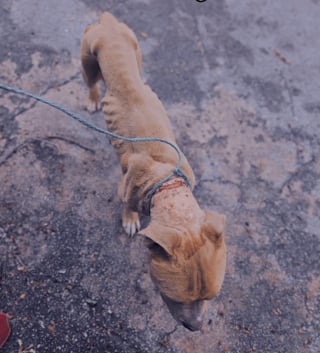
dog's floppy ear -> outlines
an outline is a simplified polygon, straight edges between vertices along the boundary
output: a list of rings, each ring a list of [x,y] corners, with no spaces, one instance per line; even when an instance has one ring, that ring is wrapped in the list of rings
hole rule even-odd
[[[151,241],[148,245],[149,248],[152,249],[154,244],[155,245],[159,246],[166,254],[170,256],[174,256],[175,249],[180,246],[181,240],[180,242],[180,237],[176,234],[172,233],[169,228],[165,227],[160,224],[151,222],[147,227],[139,231],[139,234],[143,235]]]
[[[210,240],[213,242],[219,242],[223,237],[225,232],[226,222],[226,216],[210,210],[205,210],[205,216],[204,221],[202,225],[202,231],[205,236]]]

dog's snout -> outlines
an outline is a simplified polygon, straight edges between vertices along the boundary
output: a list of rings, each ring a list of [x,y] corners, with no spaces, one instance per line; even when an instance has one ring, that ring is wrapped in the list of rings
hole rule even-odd
[[[180,303],[173,300],[167,297],[163,294],[161,294],[171,313],[176,320],[186,328],[191,331],[198,331],[202,328],[206,312],[207,305],[205,300],[200,300],[189,303]]]
[[[193,331],[198,331],[202,328],[203,322],[202,320],[197,320],[190,322],[182,321],[182,325],[189,330],[195,332]]]

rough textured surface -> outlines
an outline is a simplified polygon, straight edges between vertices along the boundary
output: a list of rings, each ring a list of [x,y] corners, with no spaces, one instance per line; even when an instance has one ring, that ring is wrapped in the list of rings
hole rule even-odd
[[[128,239],[120,225],[121,209],[116,190],[120,172],[115,155],[106,138],[83,127],[57,111],[25,98],[0,90],[0,310],[10,314],[13,333],[2,351],[8,353],[19,352],[18,338],[23,349],[32,347],[37,352],[123,352],[127,353],[160,352],[188,353],[237,352],[318,353],[320,344],[320,222],[319,218],[320,196],[320,139],[319,62],[320,2],[316,0],[299,1],[208,0],[203,3],[192,1],[122,0],[58,0],[50,3],[33,0],[2,0],[0,6],[0,81],[40,94],[70,108],[100,126],[104,126],[102,114],[89,116],[81,109],[87,93],[80,75],[79,48],[82,32],[88,23],[95,21],[101,11],[110,10],[134,29],[141,43],[144,56],[144,76],[162,100],[172,120],[178,141],[194,168],[198,182],[195,192],[202,205],[226,213],[228,217],[228,268],[223,290],[218,298],[211,302],[206,325],[202,333],[191,333],[176,325],[154,288],[148,274],[148,255],[141,238]]]

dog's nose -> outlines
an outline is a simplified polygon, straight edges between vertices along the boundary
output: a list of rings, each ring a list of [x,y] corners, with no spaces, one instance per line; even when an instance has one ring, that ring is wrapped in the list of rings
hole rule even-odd
[[[182,321],[182,325],[189,330],[195,332],[193,331],[198,331],[202,328],[203,322],[202,320],[194,320],[191,322]]]

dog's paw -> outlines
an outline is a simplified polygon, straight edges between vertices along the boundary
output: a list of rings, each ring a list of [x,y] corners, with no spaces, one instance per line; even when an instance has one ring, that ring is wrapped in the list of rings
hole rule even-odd
[[[90,113],[93,113],[98,111],[101,110],[101,103],[100,101],[96,101],[88,100],[84,108]]]
[[[140,230],[141,228],[138,212],[132,212],[124,211],[122,217],[122,223],[123,227],[128,235],[131,236],[132,236]]]

